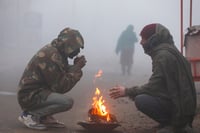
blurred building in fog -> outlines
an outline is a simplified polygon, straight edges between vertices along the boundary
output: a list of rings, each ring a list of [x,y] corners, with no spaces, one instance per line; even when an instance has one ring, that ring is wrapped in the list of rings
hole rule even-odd
[[[31,0],[1,0],[0,3],[0,19],[1,17],[0,26],[1,31],[0,34],[0,45],[3,46],[19,46],[35,44],[41,42],[42,19],[42,15],[39,13],[31,10]]]

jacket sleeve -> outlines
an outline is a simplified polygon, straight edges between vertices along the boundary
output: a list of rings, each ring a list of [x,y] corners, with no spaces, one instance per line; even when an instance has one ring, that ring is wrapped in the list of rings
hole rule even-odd
[[[80,79],[82,76],[82,70],[78,66],[72,65],[68,65],[67,60],[65,63],[63,60],[59,55],[54,56],[50,58],[43,59],[39,59],[38,61],[38,65],[40,73],[44,80],[44,85],[53,92],[61,93],[65,93],[71,90]]]
[[[51,84],[51,87],[52,91],[60,93],[65,93],[71,90],[80,79],[82,77],[82,73],[81,69],[76,66],[70,66],[67,71],[61,72],[56,74],[54,78],[56,79],[52,81],[54,82],[49,83]]]
[[[153,61],[152,70],[152,74],[147,83],[141,86],[136,86],[128,88],[126,88],[126,95],[130,97],[130,98],[134,100],[135,96],[139,95],[140,94],[148,94],[154,96],[162,96],[166,97],[166,93],[165,95],[166,90],[164,85],[165,85],[164,77],[163,72],[160,61],[156,60],[158,61]]]
[[[148,83],[145,84],[141,86],[136,86],[128,88],[126,88],[125,92],[127,96],[134,100],[135,96],[139,95],[140,94],[148,94],[153,96],[158,95],[163,95],[163,94],[159,92],[162,91],[163,88],[162,87],[164,83],[163,76],[162,72],[159,66],[158,65],[154,65],[156,66],[153,66],[153,72],[148,82]],[[158,91],[159,90],[161,91]]]

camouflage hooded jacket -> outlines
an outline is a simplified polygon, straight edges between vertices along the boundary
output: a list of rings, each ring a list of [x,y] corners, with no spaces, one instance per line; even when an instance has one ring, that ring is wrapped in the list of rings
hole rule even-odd
[[[79,48],[83,48],[83,39],[81,35],[78,31],[70,29],[71,28],[66,28],[61,31],[58,37],[52,41],[52,43],[45,46],[38,51],[33,57],[28,64],[23,74],[19,83],[18,90],[19,88],[18,95],[18,101],[20,105],[23,110],[27,110],[41,101],[46,99],[48,95],[52,92],[61,93],[65,93],[72,89],[76,83],[81,79],[82,73],[81,68],[74,65],[69,65],[67,59],[69,54],[75,50]]]
[[[140,94],[149,94],[149,95],[171,100],[174,106],[172,107],[173,111],[172,125],[181,125],[181,121],[184,120],[184,116],[189,116],[193,117],[195,113],[196,107],[196,92],[189,62],[187,61],[174,45],[172,37],[169,32],[163,25],[157,24],[156,27],[156,33],[146,42],[150,46],[144,49],[146,53],[151,56],[152,60],[152,74],[147,84],[142,86],[138,87],[137,86],[126,89],[126,93],[130,98],[134,99],[134,97]]]

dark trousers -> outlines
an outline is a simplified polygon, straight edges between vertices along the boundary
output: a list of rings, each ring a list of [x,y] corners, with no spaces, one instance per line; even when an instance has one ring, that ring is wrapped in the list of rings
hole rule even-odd
[[[168,125],[170,123],[172,116],[172,103],[171,101],[162,99],[158,97],[153,97],[149,95],[145,94],[142,94],[135,97],[135,104],[138,110],[142,112],[151,118],[159,123],[164,125]]]

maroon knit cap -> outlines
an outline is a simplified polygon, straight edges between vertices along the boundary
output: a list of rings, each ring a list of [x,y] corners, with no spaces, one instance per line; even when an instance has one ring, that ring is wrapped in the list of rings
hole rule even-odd
[[[154,34],[155,34],[156,30],[156,24],[148,24],[150,25],[146,25],[142,30],[140,34],[142,38],[147,40],[148,39]]]

